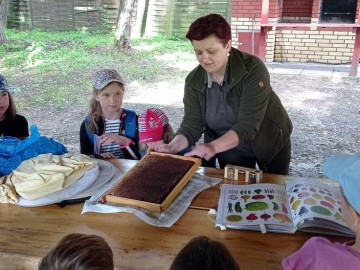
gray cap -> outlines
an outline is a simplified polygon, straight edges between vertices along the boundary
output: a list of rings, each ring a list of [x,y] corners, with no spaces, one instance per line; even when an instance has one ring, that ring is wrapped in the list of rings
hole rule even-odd
[[[9,92],[10,90],[9,86],[4,76],[0,74],[0,92],[5,92],[3,91]]]
[[[113,82],[118,82],[124,85],[126,85],[120,74],[114,69],[102,69],[98,71],[93,75],[93,86],[94,88],[99,90],[102,89],[110,83]]]

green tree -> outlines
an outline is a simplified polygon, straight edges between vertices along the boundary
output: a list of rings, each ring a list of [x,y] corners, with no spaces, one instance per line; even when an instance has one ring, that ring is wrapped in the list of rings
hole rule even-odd
[[[5,34],[5,30],[7,23],[8,5],[8,0],[0,0],[0,44],[4,43],[7,39],[6,35]]]
[[[135,0],[125,0],[122,8],[119,8],[120,11],[115,31],[115,47],[119,50],[124,50],[131,48],[131,25],[132,13],[134,9]]]

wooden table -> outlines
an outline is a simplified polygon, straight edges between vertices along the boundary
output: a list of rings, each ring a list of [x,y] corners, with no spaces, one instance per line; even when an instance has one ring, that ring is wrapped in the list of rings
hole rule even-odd
[[[262,234],[258,232],[239,230],[228,230],[222,231],[218,228],[214,228],[213,224],[207,217],[207,209],[216,208],[219,191],[219,185],[200,193],[193,201],[190,208],[184,214],[171,228],[161,228],[152,226],[145,223],[132,214],[124,213],[105,214],[93,213],[80,214],[83,204],[69,205],[63,208],[53,205],[29,208],[12,205],[0,205],[0,270],[23,269],[37,269],[37,265],[40,259],[66,234],[75,232],[101,235],[106,239],[113,250],[116,269],[168,269],[173,259],[182,247],[192,238],[201,235],[205,235],[222,242],[227,246],[240,265],[242,270],[251,269],[281,269],[281,260],[301,247],[306,240],[313,235],[299,232],[295,234],[280,234],[270,233]],[[223,170],[207,168],[203,168],[200,172],[212,177],[223,177]],[[263,181],[280,183],[292,176],[265,175]],[[128,169],[134,165],[136,161],[122,160],[117,160],[112,162],[116,166]],[[351,239],[331,236],[329,240],[344,242]]]

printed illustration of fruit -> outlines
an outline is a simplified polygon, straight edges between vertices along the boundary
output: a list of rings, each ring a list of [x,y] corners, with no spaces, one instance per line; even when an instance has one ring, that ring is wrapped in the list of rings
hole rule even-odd
[[[290,204],[292,204],[294,202],[295,198],[293,195],[290,199]]]
[[[332,198],[327,196],[323,196],[325,197],[323,198],[333,204],[335,203],[335,200]]]
[[[263,191],[260,189],[256,189],[253,191],[257,194],[259,194]]]
[[[250,221],[250,222],[254,220],[257,220],[259,218],[255,215],[257,214],[252,214],[254,213],[250,214],[246,217],[246,220]]]
[[[282,221],[282,223],[284,222],[288,222],[291,223],[292,222],[290,218],[285,215],[277,213],[276,212],[273,216],[273,218],[278,219]]]
[[[312,195],[314,198],[318,199],[322,199],[322,196],[320,194],[316,193]]]
[[[288,212],[288,210],[286,206],[284,206],[286,205],[282,203],[282,210],[286,215]]]
[[[274,198],[274,196],[270,194],[266,196],[270,199],[268,200],[273,200]]]
[[[311,195],[307,192],[302,192],[298,194],[299,199],[300,198],[304,198],[309,196]]]
[[[326,193],[322,190],[319,190],[319,193],[325,194]]]
[[[312,198],[307,198],[304,200],[304,204],[309,205],[315,205],[316,204],[316,200],[315,200]]]
[[[226,217],[227,220],[231,222],[238,222],[242,220],[242,216],[238,215],[230,215]]]
[[[311,206],[310,209],[312,212],[323,215],[330,216],[331,216],[331,211],[324,207],[320,206]]]
[[[263,221],[267,221],[270,217],[271,219],[271,215],[270,215],[265,212],[263,213],[265,214],[263,214],[259,217],[265,220]]]
[[[331,209],[334,209],[334,206],[330,203],[326,201],[320,201],[320,204]]]
[[[265,202],[260,201],[258,202],[252,202],[245,205],[245,209],[248,211],[256,211],[265,210],[269,208],[269,205]]]
[[[296,184],[295,187],[302,187],[304,185],[302,184]]]
[[[302,206],[299,212],[299,216],[301,216],[309,212],[309,211],[306,207]]]
[[[246,195],[244,195],[240,197],[245,201],[243,202],[247,202],[247,200],[252,196]]]
[[[301,202],[302,201],[298,200],[296,201],[292,204],[291,209],[295,211],[295,209],[296,211]]]
[[[280,209],[278,204],[276,202],[272,202],[273,206],[273,210],[276,211]]]
[[[233,207],[231,206],[233,206],[231,202],[228,202],[228,211],[226,212],[231,213],[233,212]]]
[[[309,190],[313,192],[316,192],[316,189],[312,187],[309,189]]]
[[[252,199],[255,200],[260,200],[265,198],[265,196],[263,195],[256,195],[252,196]]]
[[[240,205],[240,202],[236,202],[234,208],[236,212],[241,213],[242,211],[242,209]]]
[[[340,212],[335,212],[337,213],[333,216],[338,220],[342,220],[343,218]]]

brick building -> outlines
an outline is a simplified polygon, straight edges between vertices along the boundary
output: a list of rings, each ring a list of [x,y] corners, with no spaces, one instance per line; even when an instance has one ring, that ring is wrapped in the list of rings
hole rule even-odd
[[[358,63],[359,58],[360,44],[355,44],[355,40],[360,43],[360,18],[359,14],[360,0],[244,0],[232,0],[232,6],[231,23],[234,46],[244,51],[256,54],[268,62],[279,61],[308,62],[314,62],[332,64],[342,64],[352,62],[352,58]],[[261,39],[261,33],[264,33],[265,40]]]

